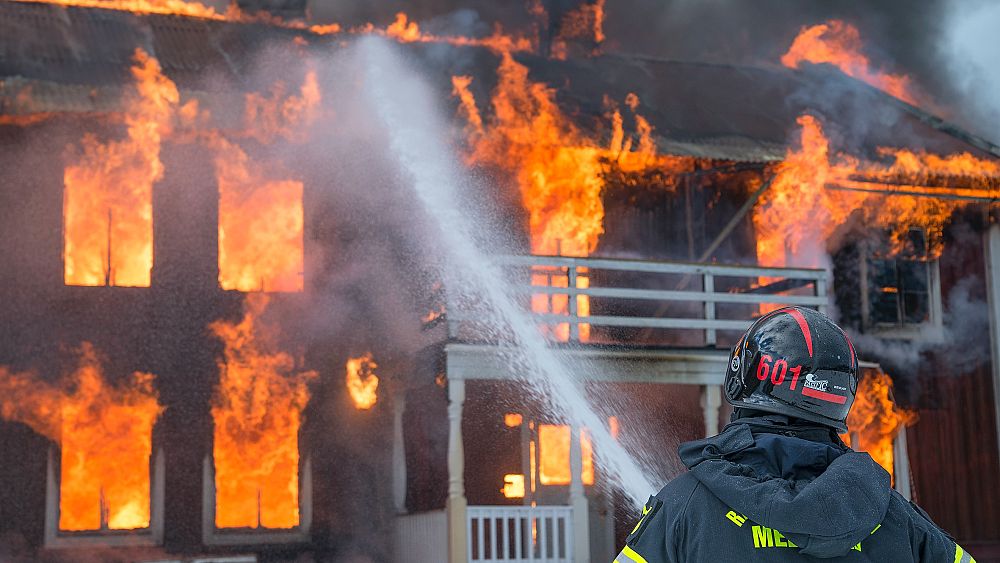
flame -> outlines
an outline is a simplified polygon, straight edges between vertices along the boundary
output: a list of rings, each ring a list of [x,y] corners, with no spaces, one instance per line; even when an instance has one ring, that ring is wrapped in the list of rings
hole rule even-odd
[[[153,14],[174,15],[195,18],[250,23],[255,23],[306,31],[319,35],[339,34],[343,28],[337,23],[308,25],[300,21],[287,21],[263,11],[250,14],[242,12],[234,2],[230,3],[227,9],[221,13],[214,8],[194,0],[17,0],[24,2],[40,3],[88,8],[94,8],[129,12],[139,14]]]
[[[565,60],[567,53],[567,42],[580,39],[592,41],[595,46],[594,55],[599,51],[599,47],[606,38],[603,29],[605,14],[604,10],[605,0],[596,0],[592,3],[584,3],[565,14],[560,24],[558,36],[554,38],[552,46],[552,55],[555,59]]]
[[[405,13],[400,12],[396,14],[394,22],[387,27],[385,32],[387,36],[395,38],[400,41],[405,42],[411,42],[419,40],[421,36],[418,24],[409,20]]]
[[[522,474],[508,474],[504,476],[504,485],[501,490],[505,498],[524,498],[525,494],[525,476]]]
[[[243,291],[265,291],[298,292],[304,289],[303,270],[304,255],[303,240],[304,217],[303,204],[303,183],[297,180],[269,178],[265,166],[252,160],[241,146],[225,138],[217,130],[203,134],[203,142],[213,150],[219,193],[219,280],[221,288]],[[243,135],[266,145],[280,139],[302,143],[307,137],[307,129],[320,115],[321,94],[315,71],[308,71],[297,95],[286,96],[284,82],[275,83],[269,95],[251,93],[246,96]]]
[[[504,418],[504,422],[507,427],[513,428],[521,426],[523,422],[523,416],[518,413],[507,413]]]
[[[101,143],[92,133],[85,136],[64,172],[64,278],[67,285],[88,285],[149,286],[153,257],[152,187],[164,174],[159,155],[162,138],[170,132],[172,119],[179,102],[178,89],[162,72],[158,62],[138,48],[134,56],[133,76],[136,80],[135,89],[126,95],[124,117],[127,130],[127,138]]]
[[[888,374],[880,370],[872,372],[860,381],[853,406],[848,417],[848,425],[851,438],[857,437],[856,444],[851,443],[855,450],[868,452],[876,462],[892,475],[894,471],[893,441],[903,427],[913,424],[916,420],[916,414],[905,410],[896,405],[893,399],[893,383]]]
[[[421,317],[421,320],[424,325],[428,325],[434,322],[443,317],[446,313],[446,308],[444,304],[436,304],[428,313]]]
[[[193,0],[39,0],[18,0],[18,1],[90,8],[96,8],[131,12],[143,14],[167,14],[218,20],[227,19],[226,15],[218,13],[214,8]]]
[[[276,340],[278,336],[274,327],[260,322],[269,298],[262,294],[251,294],[246,297],[244,316],[238,323],[218,321],[210,325],[210,331],[224,343],[224,357],[219,362],[220,380],[215,392],[211,411],[214,423],[214,441],[213,454],[215,466],[216,506],[215,525],[219,528],[293,528],[299,524],[299,453],[298,438],[303,412],[310,398],[306,383],[316,377],[316,372],[301,370],[292,356],[278,347]]]
[[[538,429],[538,460],[539,482],[543,485],[569,485],[571,480],[570,467],[570,427],[566,425],[539,424]],[[589,433],[584,430],[580,436],[582,463],[581,481],[586,485],[594,485],[593,448]]]
[[[356,408],[360,410],[367,410],[373,407],[377,402],[377,390],[379,383],[379,379],[375,373],[375,369],[379,366],[374,362],[371,353],[367,353],[362,356],[349,359],[346,364],[346,385],[350,396]]]
[[[317,24],[311,25],[301,21],[287,21],[263,11],[249,14],[243,12],[232,2],[222,14],[212,7],[193,0],[17,0],[24,2],[113,10],[141,14],[154,14],[175,15],[187,17],[269,25],[323,36],[344,33],[345,29],[339,23]],[[494,33],[485,37],[441,36],[422,32],[416,22],[411,21],[405,13],[396,14],[395,20],[383,29],[370,23],[348,29],[347,33],[364,35],[373,34],[389,37],[401,42],[441,43],[462,46],[482,47],[497,52],[529,52],[535,50],[535,41],[527,37],[506,34],[498,24],[494,26]],[[302,44],[303,37],[294,37],[293,41]],[[603,22],[603,8],[600,12]]]
[[[304,213],[302,204],[303,182],[295,180],[268,180],[260,164],[252,161],[241,147],[219,136],[213,136],[211,144],[215,152],[214,160],[219,191],[219,283],[223,289],[245,291],[267,291],[298,292],[304,289],[303,272],[304,251],[303,246]]]
[[[933,257],[940,254],[944,226],[955,210],[966,204],[960,200],[899,194],[904,193],[926,193],[932,195],[974,195],[980,197],[997,197],[997,180],[1000,176],[1000,164],[976,158],[966,153],[944,156],[883,147],[878,151],[887,163],[869,163],[841,153],[834,153],[818,119],[810,115],[802,115],[797,121],[801,128],[799,144],[789,149],[783,162],[776,166],[771,186],[762,196],[754,211],[753,219],[757,234],[757,252],[760,265],[768,266],[822,267],[826,239],[855,212],[862,213],[865,224],[889,230],[893,253],[903,249],[909,229],[918,225],[926,231],[929,244],[928,254]],[[940,176],[971,176],[977,185],[972,188],[929,188],[918,183]]]
[[[482,47],[498,53],[523,52],[533,51],[535,47],[533,42],[526,37],[505,34],[500,24],[494,25],[494,31],[490,36],[477,38],[461,36],[442,36],[426,33],[420,30],[419,24],[409,19],[407,14],[400,12],[395,15],[395,20],[383,29],[377,27],[371,23],[350,29],[350,33],[365,35],[369,34],[380,35],[391,38],[403,43],[438,43],[462,46]]]
[[[309,26],[308,30],[318,35],[324,35],[337,34],[342,31],[342,26],[336,23],[329,24],[318,24]]]
[[[244,114],[245,134],[261,143],[269,144],[280,137],[286,140],[300,141],[304,140],[304,129],[318,117],[322,98],[315,70],[309,70],[306,75],[298,95],[286,96],[284,82],[279,81],[274,84],[269,96],[254,92],[247,94]]]
[[[790,68],[799,68],[803,62],[832,64],[846,74],[864,82],[910,104],[918,105],[911,88],[910,77],[882,72],[872,68],[871,62],[861,51],[862,45],[860,35],[856,27],[841,20],[832,20],[825,23],[802,28],[787,52],[781,58],[782,64]]]
[[[470,148],[466,160],[469,165],[495,168],[508,173],[519,188],[522,203],[528,215],[532,254],[587,257],[596,247],[604,228],[604,209],[601,195],[605,185],[604,175],[613,167],[624,172],[637,172],[652,168],[678,170],[691,166],[693,160],[656,154],[652,125],[640,115],[635,115],[639,142],[626,137],[621,114],[616,108],[611,115],[612,138],[606,145],[584,134],[570,117],[564,115],[555,102],[555,91],[544,84],[530,81],[527,68],[515,61],[509,53],[503,53],[498,71],[498,83],[491,100],[493,114],[485,121],[476,106],[469,76],[456,76],[452,78],[453,93],[459,100],[459,111],[466,119],[466,133]],[[534,294],[532,298],[532,310],[541,313],[566,314],[569,302],[568,295]],[[534,286],[568,287],[566,273],[535,271],[531,277]],[[569,336],[568,324],[554,326],[554,338],[565,342]],[[578,296],[577,307],[579,316],[589,315],[588,296]],[[580,338],[586,342],[589,335],[589,325],[580,324]],[[585,275],[577,278],[577,288],[589,287],[589,279]],[[633,110],[638,106],[638,97],[632,94],[627,101]]]
[[[96,350],[87,342],[81,348],[76,370],[56,386],[31,373],[15,373],[0,365],[0,416],[6,420],[21,422],[60,444],[61,456],[59,529],[69,531],[112,529],[117,530],[148,528],[150,521],[150,481],[149,464],[152,447],[152,429],[163,409],[158,402],[151,374],[137,372],[119,385],[112,385],[105,378]]]

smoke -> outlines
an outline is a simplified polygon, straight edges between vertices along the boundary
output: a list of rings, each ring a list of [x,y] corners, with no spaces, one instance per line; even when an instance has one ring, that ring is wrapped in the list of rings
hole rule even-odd
[[[945,30],[941,47],[941,55],[948,61],[943,67],[947,70],[948,76],[969,103],[966,111],[974,118],[969,121],[977,132],[996,143],[1000,137],[1000,68],[996,63],[1000,58],[1000,43],[996,39],[996,30],[1000,22],[1000,4],[979,0],[954,0],[945,22]]]
[[[882,367],[895,376],[909,379],[928,372],[927,366],[937,358],[945,358],[947,363],[946,369],[936,370],[936,374],[946,374],[954,376],[967,374],[990,360],[990,347],[984,340],[990,331],[988,314],[989,308],[981,296],[976,295],[976,290],[984,285],[979,276],[969,276],[955,284],[945,300],[943,319],[940,327],[925,327],[917,337],[910,339],[892,339],[882,338],[877,335],[852,333],[851,336],[863,358],[878,360]]]
[[[765,0],[751,2],[728,0],[618,0],[606,6],[604,51],[628,54],[643,54],[679,60],[752,65],[776,65],[802,27],[842,18],[859,29],[866,54],[883,70],[911,75],[918,89],[946,113],[943,117],[995,141],[1000,115],[1000,73],[995,64],[1000,48],[991,33],[1000,21],[1000,6],[986,0],[926,0],[917,6],[907,0],[889,0],[877,2],[852,2]],[[530,14],[528,1],[492,2],[485,0],[385,0],[378,2],[312,1],[311,14],[317,22],[335,21],[347,26],[374,22],[385,26],[401,10],[434,33],[479,36],[489,33],[495,22],[512,31],[529,31],[539,22]],[[542,2],[551,10],[566,9],[566,2]]]

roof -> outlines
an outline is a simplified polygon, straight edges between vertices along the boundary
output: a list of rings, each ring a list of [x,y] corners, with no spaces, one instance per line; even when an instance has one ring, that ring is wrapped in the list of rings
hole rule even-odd
[[[805,112],[822,116],[838,147],[860,156],[874,156],[878,146],[905,147],[944,154],[967,152],[981,158],[1000,157],[1000,149],[935,117],[822,65],[795,71],[777,65],[756,67],[677,61],[635,56],[610,55],[559,62],[528,53],[515,57],[529,68],[530,78],[557,87],[557,102],[585,128],[602,121],[604,96],[621,102],[628,93],[636,93],[642,102],[638,111],[654,125],[662,152],[725,160],[763,162],[782,159],[797,117]],[[156,56],[165,72],[187,94],[230,93],[267,88],[267,84],[255,84],[256,55],[266,50],[279,53],[283,72],[292,67],[304,67],[300,51],[339,48],[345,36],[316,36],[307,31],[248,23],[25,2],[0,2],[0,114],[107,111],[115,106],[122,86],[130,81],[129,64],[137,46]],[[440,44],[408,44],[408,48],[446,100],[451,93],[450,75],[473,75],[477,99],[482,103],[495,83],[498,57],[484,48]]]

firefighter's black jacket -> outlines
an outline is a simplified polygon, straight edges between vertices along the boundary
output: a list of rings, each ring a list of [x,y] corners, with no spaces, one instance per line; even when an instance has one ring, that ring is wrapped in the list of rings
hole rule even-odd
[[[784,561],[975,562],[972,558],[920,510],[890,487],[890,476],[866,453],[857,453],[844,446],[830,428],[805,426],[777,415],[743,418],[727,426],[719,436],[680,445],[679,454],[689,471],[670,482],[644,506],[642,516],[615,562],[624,563]]]

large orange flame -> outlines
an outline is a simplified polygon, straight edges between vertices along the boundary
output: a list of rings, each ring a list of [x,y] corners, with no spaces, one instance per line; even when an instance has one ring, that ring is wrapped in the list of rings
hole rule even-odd
[[[757,234],[757,251],[760,264],[766,266],[821,267],[826,243],[837,227],[845,222],[852,213],[862,213],[866,224],[889,230],[894,252],[903,247],[908,229],[921,226],[928,235],[930,256],[940,253],[943,227],[956,209],[966,204],[961,200],[942,197],[924,197],[908,194],[997,196],[997,180],[1000,176],[1000,164],[974,157],[966,153],[944,156],[883,147],[879,152],[888,163],[870,163],[832,150],[819,120],[810,114],[798,117],[801,133],[799,143],[788,150],[785,160],[776,166],[771,186],[763,195],[754,211],[753,219]],[[974,176],[979,184],[968,188],[929,188],[918,184],[935,176]]]
[[[379,384],[379,378],[374,372],[378,366],[374,361],[370,352],[362,356],[349,359],[346,364],[346,385],[350,396],[356,408],[360,410],[368,410],[378,402],[377,391]]]
[[[61,454],[59,529],[69,531],[147,528],[150,523],[150,459],[152,448],[152,429],[162,410],[153,387],[153,375],[137,372],[117,386],[106,382],[97,352],[89,343],[81,346],[78,368],[58,385],[53,385],[30,373],[14,373],[0,366],[0,414],[4,419],[25,423],[41,434],[60,444]]]
[[[136,50],[132,73],[136,81],[135,90],[126,94],[124,116],[128,137],[101,143],[94,135],[87,134],[64,171],[64,249],[65,283],[72,285],[89,285],[149,286],[153,260],[152,185],[163,177],[163,167],[159,155],[162,138],[169,134],[174,113],[180,100],[176,86],[162,74],[158,62],[141,50]]]
[[[302,203],[303,182],[295,180],[269,180],[260,164],[251,160],[240,146],[219,136],[213,136],[210,142],[215,152],[215,165],[219,191],[219,283],[222,288],[243,291],[302,291],[304,286],[303,273],[304,252],[303,247],[304,212]]]
[[[214,322],[209,328],[225,345],[224,358],[219,362],[220,378],[211,411],[214,422],[214,456],[216,496],[216,527],[221,528],[293,528],[299,524],[299,433],[303,412],[310,398],[306,383],[316,377],[316,372],[301,370],[293,356],[277,347],[275,327],[260,322],[269,298],[262,294],[251,294],[246,297],[244,317],[238,323]]]
[[[875,371],[862,378],[859,384],[855,401],[848,418],[849,436],[852,446],[855,450],[868,452],[876,461],[892,475],[894,471],[893,441],[904,426],[910,425],[916,421],[916,414],[901,408],[893,400],[893,384],[891,378],[884,371]]]
[[[522,203],[528,214],[531,252],[538,255],[587,256],[594,250],[603,231],[604,210],[602,198],[606,173],[613,165],[624,172],[634,172],[649,168],[683,169],[691,160],[657,154],[651,125],[639,115],[635,116],[640,139],[636,145],[624,132],[622,116],[616,108],[611,115],[611,139],[605,144],[586,135],[556,105],[554,89],[528,79],[528,69],[503,52],[498,70],[498,83],[491,100],[493,112],[487,121],[483,119],[470,89],[471,78],[463,76],[452,77],[453,89],[467,122],[466,132],[470,147],[467,164],[493,167],[507,172],[519,188]],[[535,312],[565,314],[568,310],[568,297],[564,295],[540,295],[532,296],[532,307]],[[568,282],[564,272],[535,272],[532,284],[566,288]],[[580,317],[589,315],[589,299],[578,295],[577,310]],[[556,325],[555,335],[558,340],[568,340],[568,325]],[[589,325],[580,325],[580,339],[588,339]],[[589,278],[582,276],[577,279],[577,287],[588,287]],[[634,112],[639,99],[631,94],[627,102]]]
[[[221,288],[243,291],[302,291],[304,286],[303,271],[304,252],[303,245],[304,214],[303,209],[303,183],[297,180],[268,178],[263,165],[252,160],[240,146],[216,133],[205,135],[206,143],[214,149],[216,175],[219,188],[219,280]],[[304,141],[307,128],[318,116],[321,96],[315,72],[309,71],[298,95],[284,96],[284,83],[277,83],[268,96],[255,93],[247,94],[244,135],[267,145],[280,138],[290,141]]]
[[[791,68],[798,68],[803,62],[832,64],[845,73],[908,103],[916,105],[909,77],[882,72],[873,68],[869,59],[861,52],[862,46],[860,35],[856,27],[840,20],[832,20],[825,23],[803,28],[781,60],[782,64]]]

